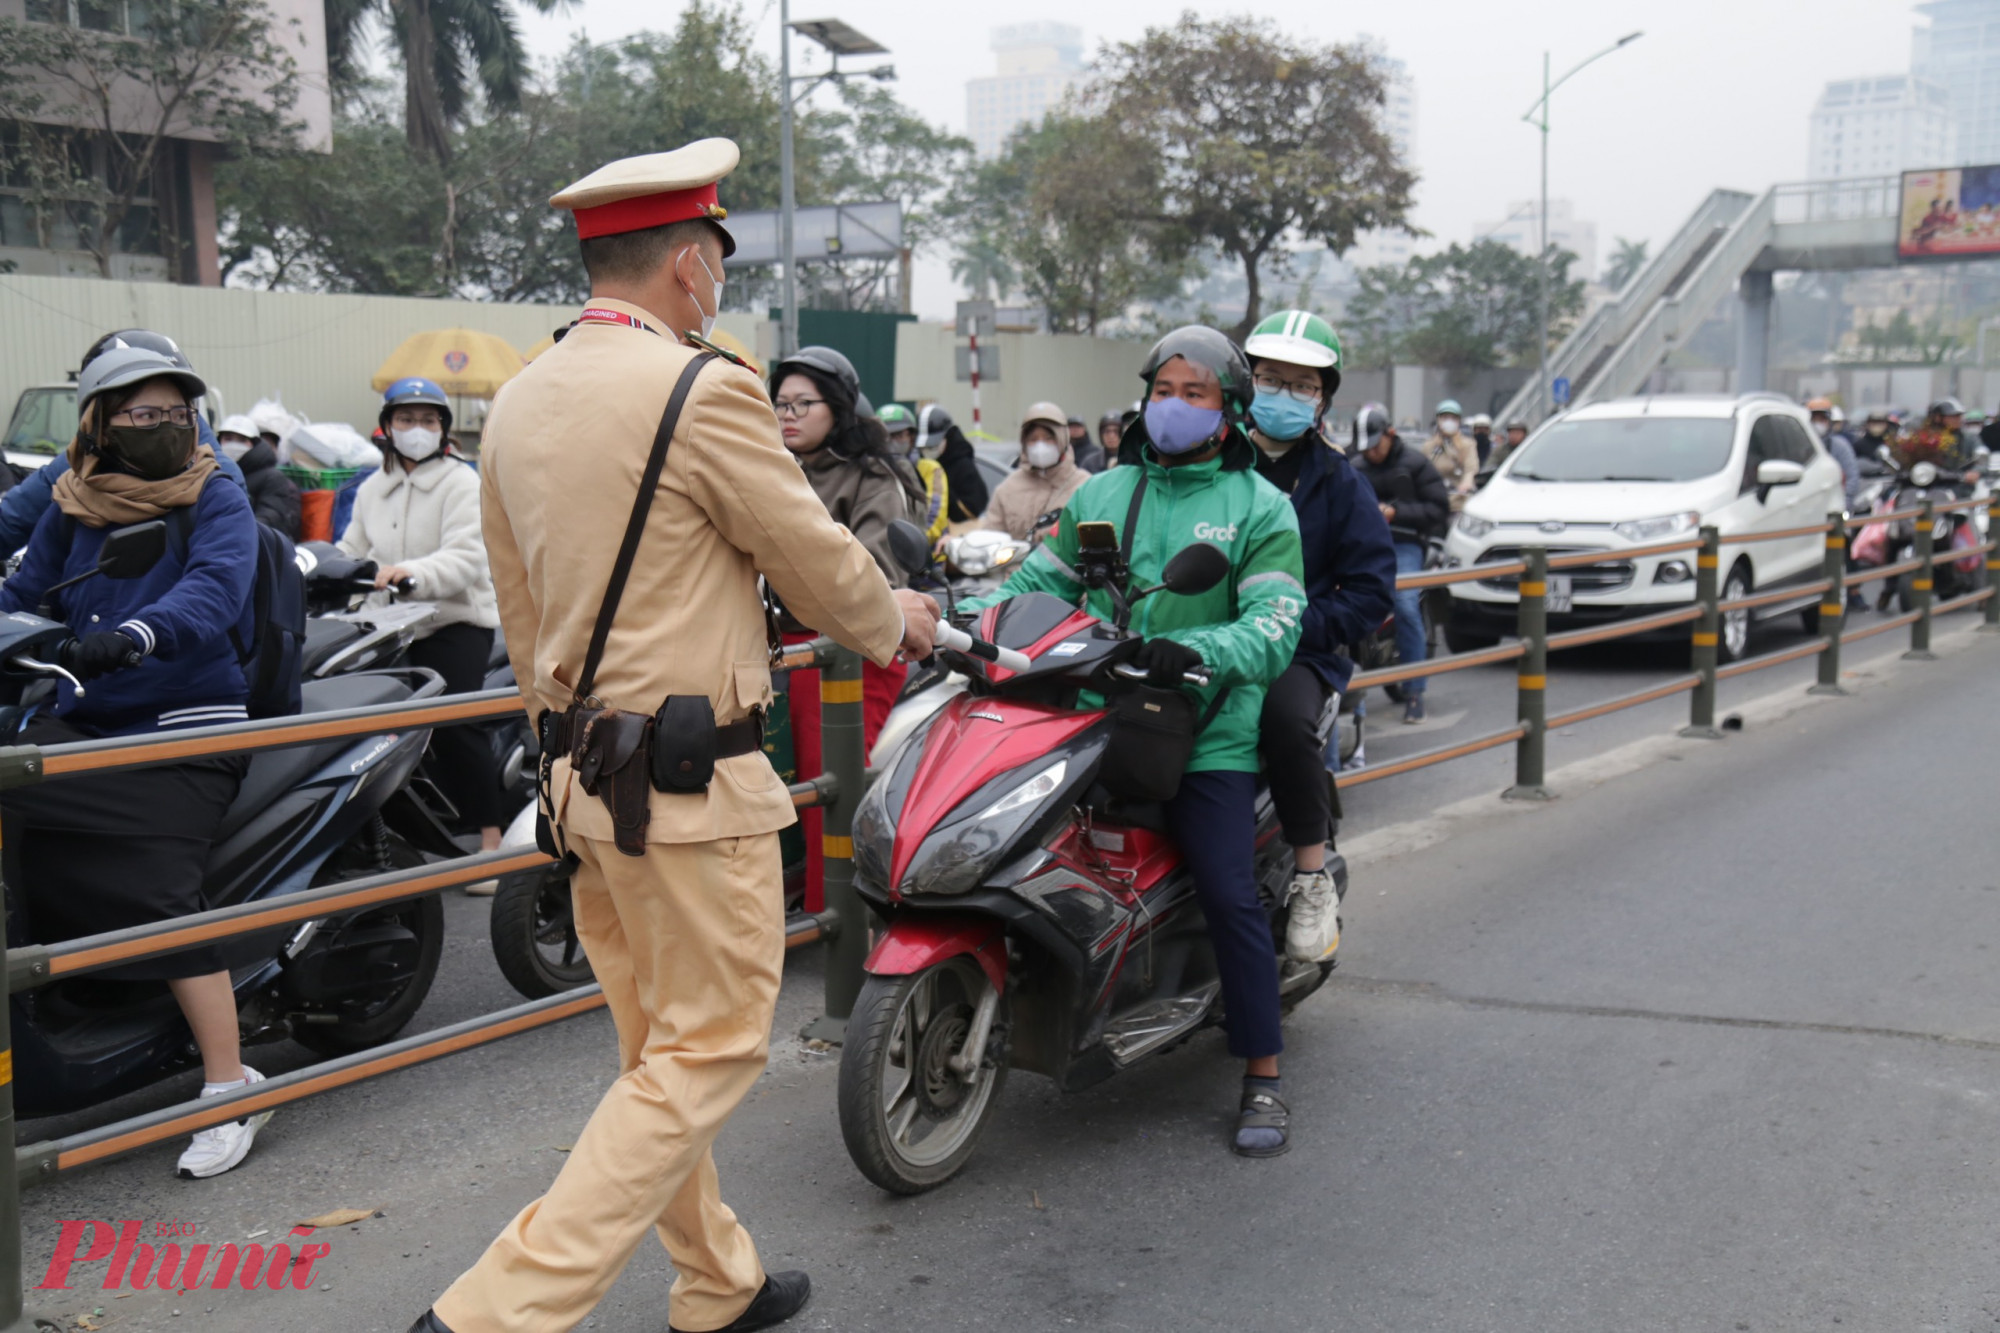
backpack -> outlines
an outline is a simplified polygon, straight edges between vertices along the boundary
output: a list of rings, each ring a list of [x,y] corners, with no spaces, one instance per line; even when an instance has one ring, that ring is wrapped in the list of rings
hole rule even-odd
[[[251,596],[253,624],[249,643],[244,642],[237,627],[231,626],[230,636],[248,689],[247,712],[253,720],[298,714],[302,706],[303,649],[307,617],[306,580],[296,561],[294,544],[286,535],[257,520],[256,572]],[[168,528],[170,543],[177,557],[184,562],[193,519],[191,506],[171,510]]]

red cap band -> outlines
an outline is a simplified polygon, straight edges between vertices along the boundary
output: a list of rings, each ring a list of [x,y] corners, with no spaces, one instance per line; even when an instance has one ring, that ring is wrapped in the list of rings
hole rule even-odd
[[[696,188],[645,195],[574,210],[579,239],[630,232],[687,220],[717,219],[723,215],[718,203],[717,185],[713,182]]]

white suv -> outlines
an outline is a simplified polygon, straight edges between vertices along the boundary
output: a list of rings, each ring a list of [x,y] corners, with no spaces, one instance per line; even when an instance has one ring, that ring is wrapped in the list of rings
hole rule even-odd
[[[1551,629],[1571,628],[1668,609],[1694,600],[1694,553],[1621,558],[1618,551],[1693,535],[1708,523],[1727,537],[1820,524],[1844,506],[1841,470],[1816,437],[1804,410],[1776,394],[1751,394],[1740,397],[1656,396],[1590,404],[1549,421],[1519,446],[1455,519],[1444,548],[1448,568],[1517,557],[1524,547],[1540,546],[1555,554],[1603,550],[1604,562],[1551,574],[1548,597]],[[1723,546],[1720,573],[1724,600],[1819,577],[1824,562],[1824,539],[1814,534]],[[1511,576],[1452,585],[1447,641],[1453,652],[1488,646],[1516,629],[1517,579]],[[1818,596],[1808,595],[1724,617],[1717,649],[1724,662],[1744,655],[1753,620],[1803,609],[1809,633],[1816,629]]]

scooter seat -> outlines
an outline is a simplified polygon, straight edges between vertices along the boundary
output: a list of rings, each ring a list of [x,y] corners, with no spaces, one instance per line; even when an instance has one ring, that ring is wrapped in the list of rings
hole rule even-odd
[[[214,841],[218,845],[242,828],[258,812],[355,743],[355,738],[345,738],[310,745],[253,754],[237,795],[225,815]],[[390,675],[355,675],[305,682],[302,691],[302,713],[315,713],[401,702],[413,693],[407,681]]]
[[[307,620],[305,637],[302,652],[302,662],[305,673],[309,676],[340,648],[362,636],[361,627],[347,621],[315,617]]]

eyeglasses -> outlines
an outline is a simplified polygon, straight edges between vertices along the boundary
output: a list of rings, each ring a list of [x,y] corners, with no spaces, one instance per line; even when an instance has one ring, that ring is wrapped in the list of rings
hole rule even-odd
[[[1322,396],[1320,387],[1290,384],[1276,378],[1264,376],[1257,376],[1252,379],[1256,391],[1261,394],[1273,394],[1283,393],[1302,403],[1317,403]]]
[[[158,426],[164,421],[170,421],[174,426],[185,427],[194,423],[194,410],[185,406],[165,408],[142,406],[123,410],[113,414],[114,419],[121,416],[129,419],[133,425],[141,429],[150,429]]]
[[[810,398],[780,400],[773,403],[774,409],[778,416],[785,418],[802,418],[810,412],[812,408],[822,405],[827,400]]]

